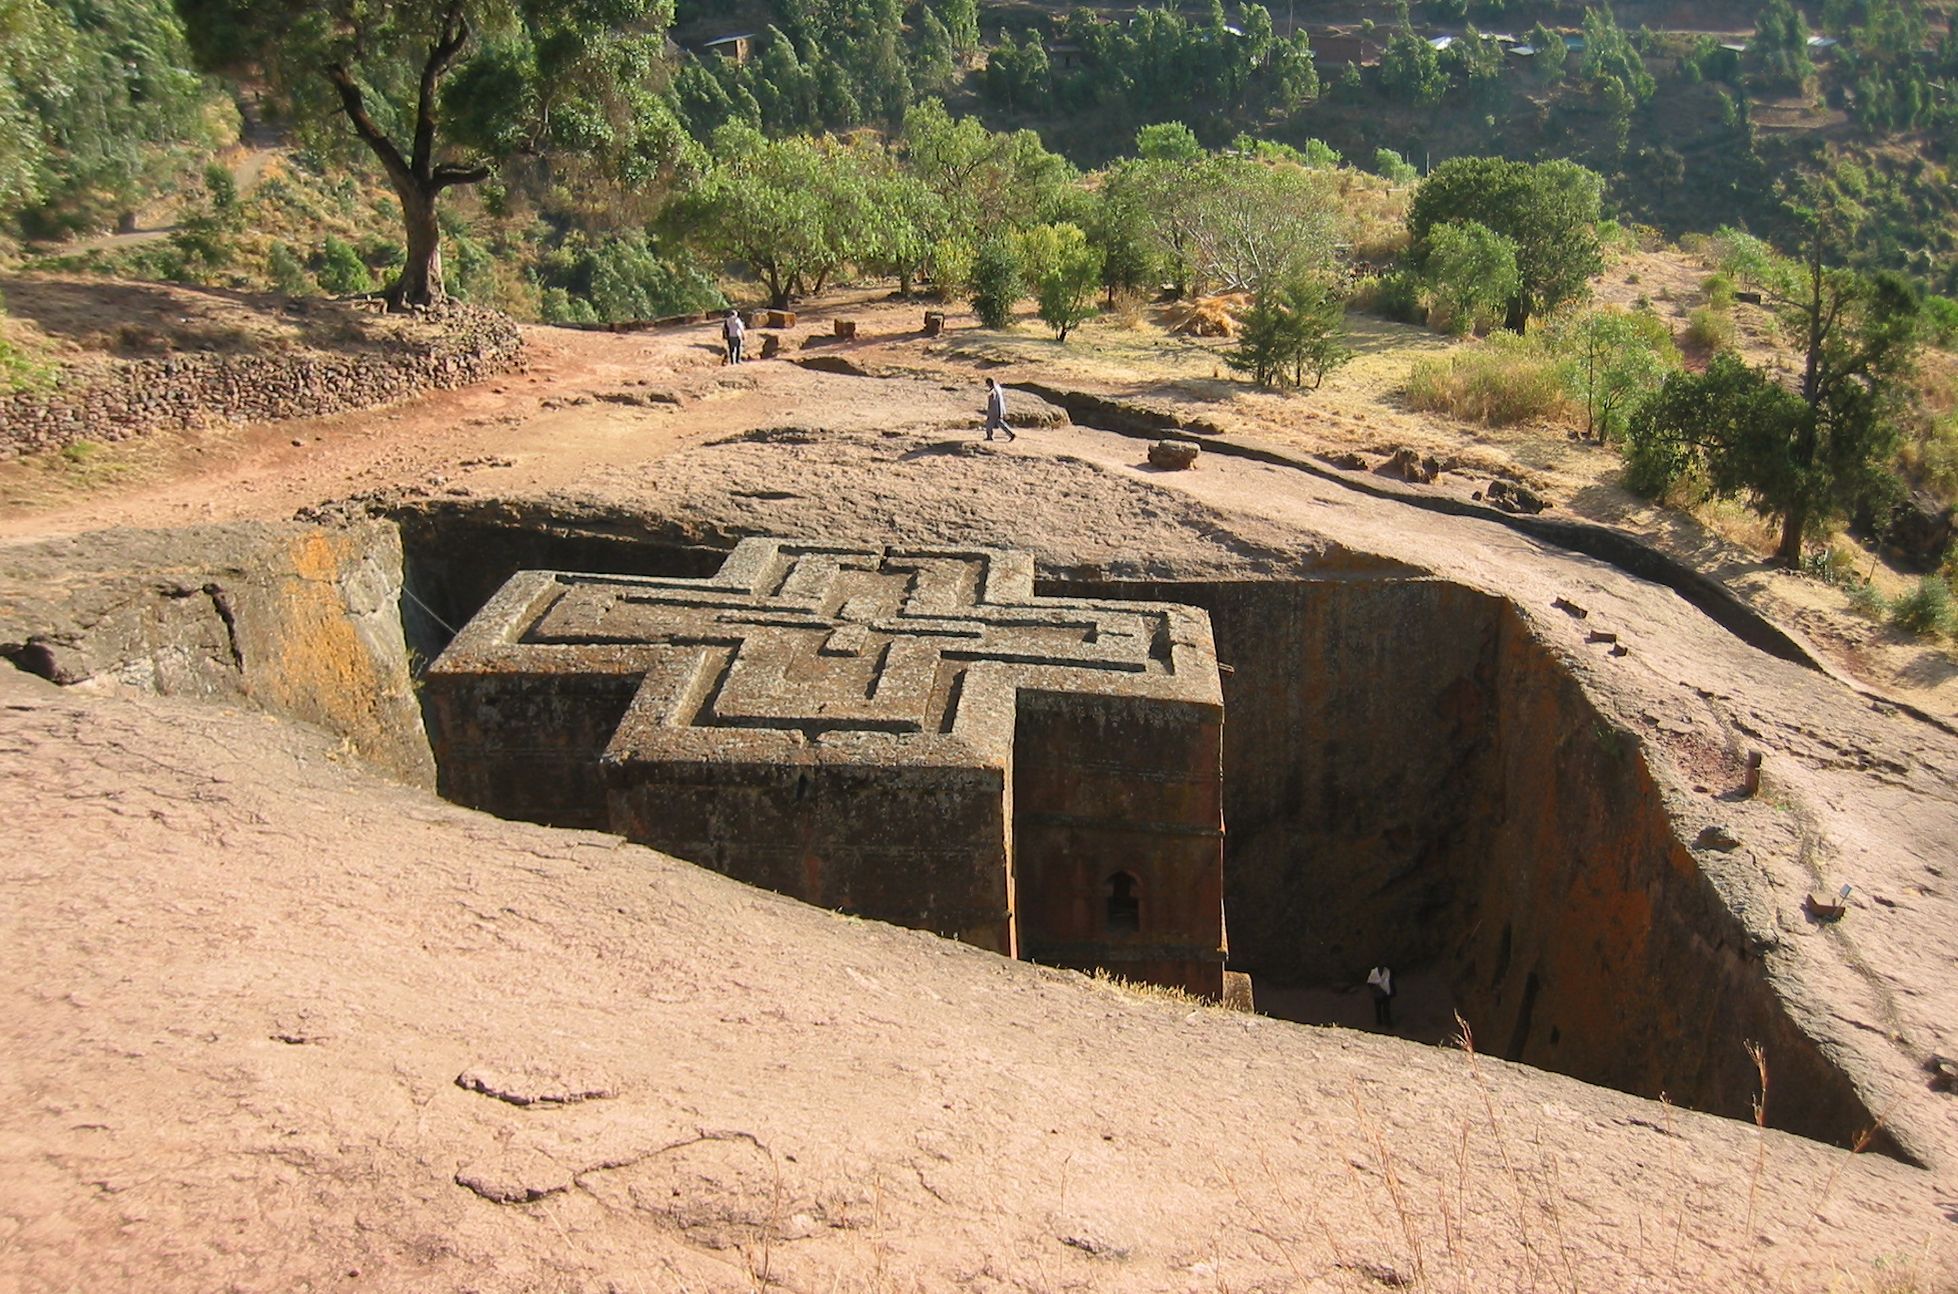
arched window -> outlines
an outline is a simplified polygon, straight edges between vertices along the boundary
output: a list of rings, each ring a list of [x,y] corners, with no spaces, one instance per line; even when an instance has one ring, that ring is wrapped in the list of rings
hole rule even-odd
[[[1106,916],[1105,929],[1109,934],[1139,933],[1139,882],[1132,873],[1118,872],[1109,877],[1106,884]]]

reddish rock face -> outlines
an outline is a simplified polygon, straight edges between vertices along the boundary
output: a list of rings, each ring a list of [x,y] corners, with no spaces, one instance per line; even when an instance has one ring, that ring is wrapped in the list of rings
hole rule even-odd
[[[1029,557],[995,550],[856,548],[749,539],[709,581],[523,572],[512,579],[429,670],[426,694],[445,795],[510,817],[607,828],[742,879],[822,905],[944,933],[999,952],[1080,968],[1094,967],[1215,997],[1223,993],[1222,699],[1207,617],[1186,607],[1082,598],[1035,598]]]

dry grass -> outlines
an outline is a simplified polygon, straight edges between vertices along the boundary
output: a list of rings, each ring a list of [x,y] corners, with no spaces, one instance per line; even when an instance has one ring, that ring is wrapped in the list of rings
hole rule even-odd
[[[1530,339],[1504,333],[1494,335],[1435,359],[1416,360],[1409,373],[1406,398],[1414,409],[1445,413],[1462,420],[1506,427],[1567,412],[1567,397],[1552,359]]]
[[[1251,308],[1251,296],[1246,293],[1228,293],[1173,303],[1166,309],[1165,318],[1169,332],[1187,336],[1233,338],[1238,335],[1241,317]]]
[[[1098,986],[1128,996],[1189,1008],[1225,1009],[1217,1003],[1178,988],[1131,980],[1098,967],[1092,972],[1091,981]]]

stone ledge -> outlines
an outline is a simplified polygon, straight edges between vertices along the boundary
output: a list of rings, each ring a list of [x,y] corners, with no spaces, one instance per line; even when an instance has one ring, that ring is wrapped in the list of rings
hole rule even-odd
[[[396,349],[358,352],[305,351],[290,353],[223,354],[207,352],[121,362],[108,370],[75,375],[50,390],[23,392],[0,398],[0,461],[61,450],[80,441],[111,443],[222,422],[266,422],[311,417],[394,403],[433,390],[460,388],[523,366],[523,339],[513,320],[494,312],[454,304],[431,315],[432,335]]]

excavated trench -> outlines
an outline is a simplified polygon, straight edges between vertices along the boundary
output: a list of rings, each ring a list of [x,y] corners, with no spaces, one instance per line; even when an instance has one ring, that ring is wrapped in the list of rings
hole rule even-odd
[[[1743,1040],[1760,1040],[1774,1061],[1776,1127],[1843,1145],[1876,1122],[1845,1077],[1786,1014],[1748,937],[1676,835],[1634,737],[1608,722],[1504,599],[1432,579],[1143,582],[1051,578],[1041,594],[1174,601],[1208,610],[1225,676],[1226,904],[1232,967],[1253,976],[1261,1010],[1314,1024],[1371,1020],[1360,985],[1370,965],[1386,961],[1403,979],[1403,1032],[1441,1042],[1461,1013],[1482,1050],[1608,1087],[1747,1119],[1759,1082]],[[403,521],[405,633],[412,651],[429,660],[512,573],[525,567],[702,577],[718,569],[726,548],[644,530],[553,529],[437,510]]]
[[[1124,582],[1075,576],[1042,582],[1042,594],[1173,601],[1208,610],[1225,676],[1226,907],[1232,966],[1253,976],[1261,1010],[1308,1022],[1371,1023],[1361,983],[1371,964],[1390,963],[1403,983],[1402,1033],[1440,1042],[1460,1011],[1482,1050],[1610,1087],[1746,1119],[1758,1082],[1743,1041],[1761,1041],[1774,1067],[1773,1125],[1841,1145],[1876,1123],[1847,1078],[1788,1015],[1750,938],[1676,834],[1636,737],[1612,724],[1505,600],[1442,580],[1398,578]],[[1,578],[14,590],[85,589],[65,612],[56,596],[0,597],[0,657],[64,683],[100,674],[176,694],[237,698],[338,732],[370,761],[418,784],[435,780],[409,680],[516,570],[553,569],[700,577],[717,571],[734,537],[665,530],[641,517],[552,521],[494,505],[453,505],[345,528],[277,527],[159,533],[139,552],[117,537],[13,552]],[[1899,1153],[1881,1132],[1873,1148]]]

